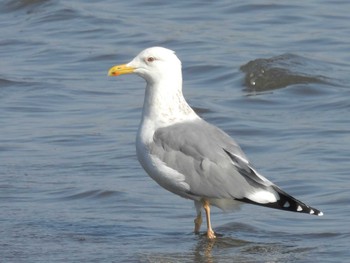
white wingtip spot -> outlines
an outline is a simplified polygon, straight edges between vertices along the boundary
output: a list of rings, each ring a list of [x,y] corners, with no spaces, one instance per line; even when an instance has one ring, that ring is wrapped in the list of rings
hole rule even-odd
[[[286,201],[283,206],[284,207],[286,208],[290,207],[290,203],[287,201]]]
[[[318,215],[319,216],[323,216],[323,212],[320,211]]]
[[[303,210],[301,206],[299,205],[298,204],[297,211],[299,211],[299,212]]]

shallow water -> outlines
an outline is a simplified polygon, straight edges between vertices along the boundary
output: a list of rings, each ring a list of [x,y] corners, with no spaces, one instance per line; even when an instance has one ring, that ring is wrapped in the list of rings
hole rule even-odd
[[[1,2],[0,81],[0,251],[2,262],[292,262],[344,262],[348,260],[350,238],[349,209],[350,127],[349,50],[350,30],[348,26],[350,5],[349,1],[311,1],[300,3],[268,1],[175,2],[168,4],[162,1],[95,1],[6,0]],[[155,45],[164,46],[175,50],[182,61],[186,98],[202,117],[225,130],[237,140],[260,172],[288,192],[325,213],[322,218],[246,205],[237,213],[226,213],[213,209],[212,224],[219,237],[213,242],[192,233],[195,212],[192,202],[173,195],[160,188],[146,175],[136,160],[134,140],[140,116],[145,82],[134,76],[106,78],[107,71],[111,65],[127,62],[143,49]],[[246,72],[240,69],[250,62]]]

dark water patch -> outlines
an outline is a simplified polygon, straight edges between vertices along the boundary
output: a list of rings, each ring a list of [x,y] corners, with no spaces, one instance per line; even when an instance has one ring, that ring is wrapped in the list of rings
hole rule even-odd
[[[0,88],[3,88],[13,86],[17,86],[23,84],[17,81],[14,81],[2,78],[0,78]]]
[[[285,54],[266,59],[255,59],[240,67],[240,68],[245,74],[244,84],[247,91],[265,91],[277,89],[297,84],[321,83],[323,84],[327,83],[327,78],[320,75],[313,75],[312,71],[318,71],[314,68],[319,68],[319,62],[315,61],[293,54]]]
[[[11,11],[26,10],[27,13],[31,13],[35,11],[34,10],[40,6],[45,4],[51,2],[50,0],[22,0],[18,1],[14,0],[3,1],[3,10],[8,12]]]

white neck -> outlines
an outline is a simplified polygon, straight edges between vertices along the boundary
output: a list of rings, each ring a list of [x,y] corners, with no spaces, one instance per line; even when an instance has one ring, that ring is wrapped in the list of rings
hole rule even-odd
[[[195,113],[185,100],[182,93],[182,80],[181,76],[179,77],[175,77],[158,79],[157,83],[151,82],[153,81],[148,81],[145,93],[144,103],[142,117],[142,122],[147,121],[151,121],[155,129],[173,124],[178,122],[185,121],[191,119],[198,118],[197,114]]]

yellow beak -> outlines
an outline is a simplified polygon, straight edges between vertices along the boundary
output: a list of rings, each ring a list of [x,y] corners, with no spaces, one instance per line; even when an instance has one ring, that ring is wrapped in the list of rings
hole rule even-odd
[[[128,64],[123,64],[121,65],[116,65],[110,68],[108,72],[108,76],[118,76],[124,74],[128,74],[133,73],[135,69],[132,67],[126,65]]]

